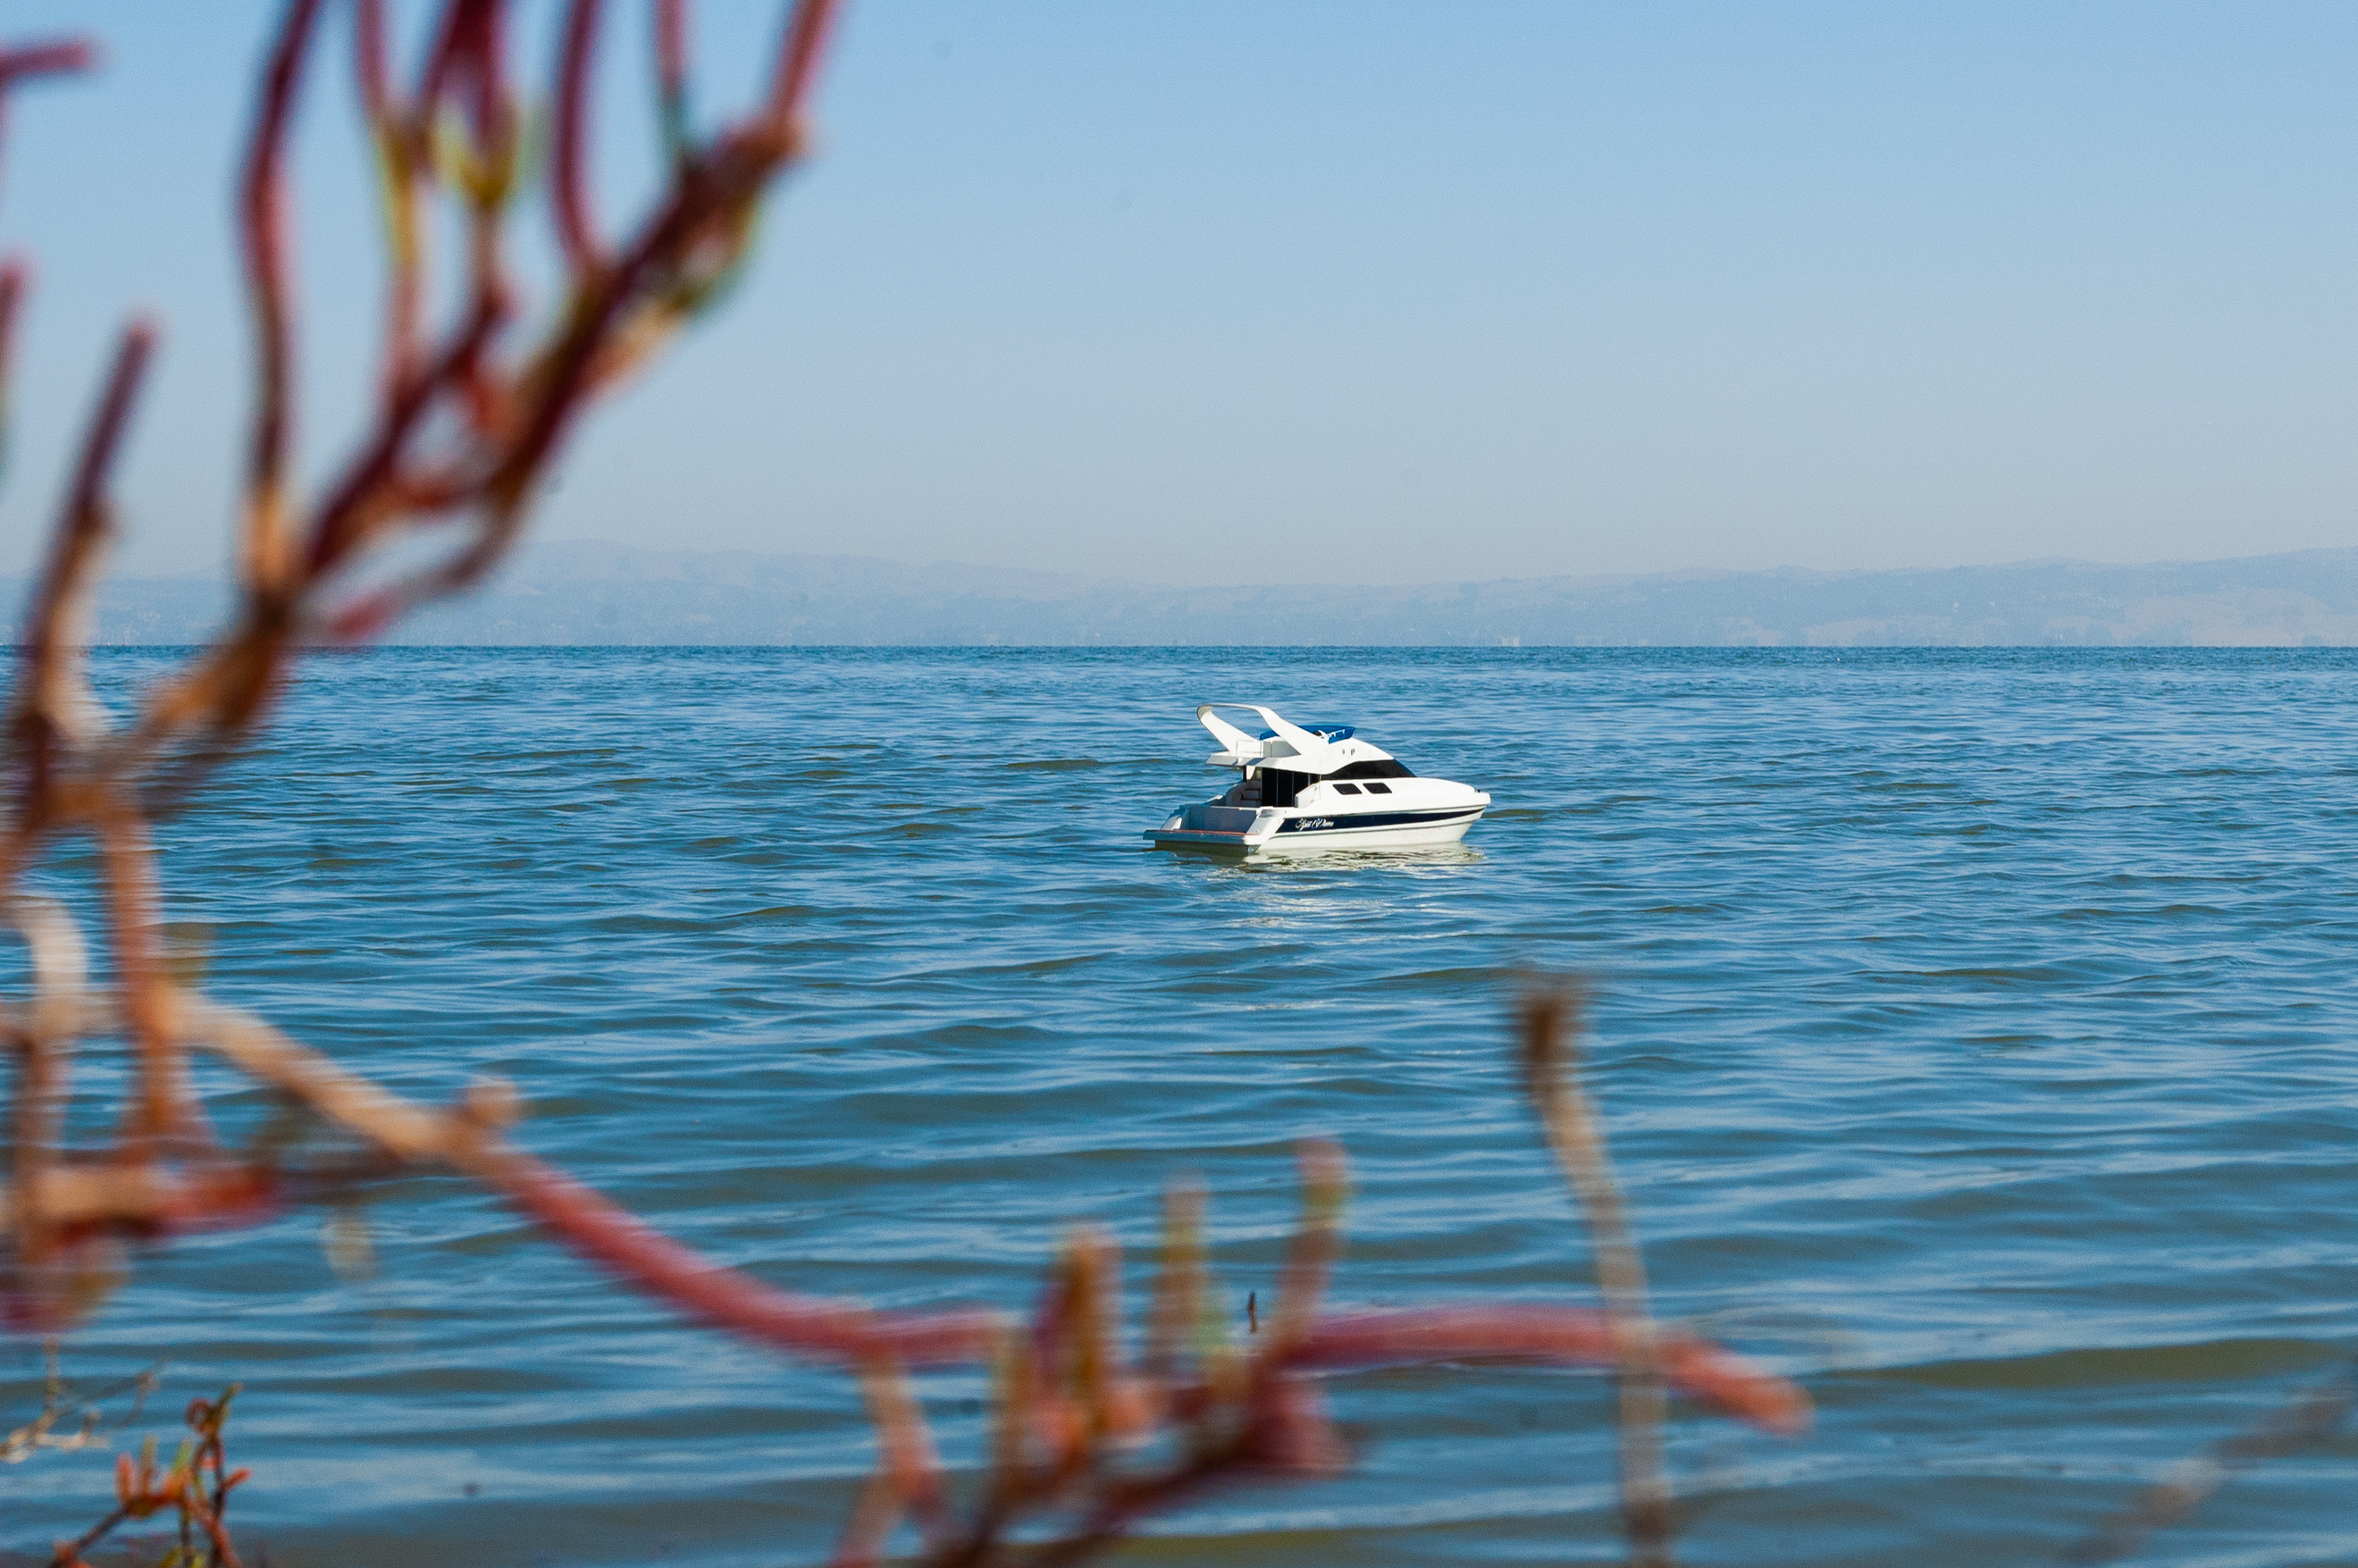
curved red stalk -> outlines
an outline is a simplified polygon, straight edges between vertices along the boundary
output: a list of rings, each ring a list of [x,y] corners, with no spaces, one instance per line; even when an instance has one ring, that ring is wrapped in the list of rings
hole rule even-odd
[[[783,133],[795,129],[839,8],[838,0],[800,0],[782,45],[779,65],[765,113],[773,126]]]
[[[21,81],[42,75],[79,71],[91,68],[97,57],[93,46],[84,39],[66,39],[0,51],[0,128],[4,128],[7,91]],[[0,421],[5,421],[5,378],[9,367],[13,325],[27,273],[23,263],[12,257],[0,267]]]
[[[287,457],[293,421],[293,329],[284,166],[292,114],[304,59],[319,12],[319,0],[291,0],[267,69],[240,189],[242,240],[255,335],[256,390],[249,448],[243,569],[251,590],[273,593],[284,587]]]
[[[95,49],[87,39],[72,38],[0,50],[0,123],[4,123],[6,92],[19,82],[38,76],[80,71],[92,68],[98,57]]]
[[[414,373],[423,291],[416,204],[418,129],[394,99],[386,43],[383,0],[358,0],[354,19],[355,77],[358,92],[378,157],[386,222],[387,282],[380,377],[384,395],[389,395]]]
[[[373,127],[384,124],[390,114],[391,102],[383,0],[357,0],[354,20],[355,79],[364,114]]]
[[[648,1292],[712,1325],[801,1354],[849,1364],[891,1360],[912,1365],[964,1364],[986,1358],[999,1341],[1001,1325],[996,1314],[977,1311],[925,1314],[884,1314],[857,1304],[788,1294],[720,1267],[652,1228],[599,1194],[528,1155],[503,1151],[462,1166],[498,1188],[510,1201],[579,1254],[615,1271]]]
[[[1462,1307],[1344,1314],[1319,1319],[1285,1357],[1286,1365],[1305,1369],[1355,1368],[1468,1359],[1538,1360],[1610,1368],[1620,1363],[1611,1315],[1594,1309],[1531,1305]],[[1790,1382],[1699,1336],[1662,1332],[1655,1347],[1664,1379],[1692,1400],[1775,1432],[1790,1435],[1808,1428],[1812,1411],[1806,1394]]]
[[[600,0],[574,0],[568,11],[560,61],[554,125],[553,192],[557,227],[569,264],[578,276],[593,273],[600,263],[588,190],[586,139],[592,58],[600,22]]]
[[[98,54],[92,42],[82,38],[70,38],[0,50],[0,91],[34,76],[86,70],[95,65]]]
[[[18,641],[19,703],[11,748],[27,781],[19,813],[29,823],[42,819],[49,811],[51,777],[60,745],[70,744],[80,668],[75,626],[92,584],[111,518],[104,489],[156,338],[153,325],[142,319],[126,330],[98,408],[91,422],[62,515],[54,533]]]
[[[319,508],[304,569],[314,579],[333,568],[365,538],[373,514],[370,508],[397,474],[404,448],[438,392],[460,380],[471,369],[503,317],[498,301],[479,301],[477,308],[432,365],[393,390],[375,435]]]
[[[487,114],[489,81],[496,38],[494,15],[500,0],[455,0],[447,12],[445,23],[427,56],[413,106],[422,119],[429,119],[445,92],[473,89],[473,100],[468,106],[472,127],[481,139],[494,123]]]
[[[659,109],[666,151],[676,160],[688,157],[687,108],[687,103],[688,46],[686,0],[656,0],[654,30]]]
[[[0,264],[0,459],[5,459],[5,445],[8,399],[8,380],[13,359],[15,324],[28,277],[28,269],[21,260],[12,257]]]
[[[447,24],[428,61],[415,104],[420,115],[428,118],[445,92],[465,93],[463,105],[478,144],[488,148],[497,141],[506,110],[502,70],[501,0],[456,0],[449,12]]]
[[[102,510],[106,481],[112,470],[133,404],[135,399],[157,337],[154,322],[142,319],[134,321],[124,332],[101,404],[87,435],[68,503],[68,515],[72,518],[90,516]]]
[[[659,86],[666,96],[685,92],[687,64],[687,21],[685,0],[657,0],[655,10],[655,34]]]

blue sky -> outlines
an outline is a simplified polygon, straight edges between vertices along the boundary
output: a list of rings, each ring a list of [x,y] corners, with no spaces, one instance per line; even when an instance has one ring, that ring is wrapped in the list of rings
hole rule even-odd
[[[544,533],[658,545],[947,559],[1174,581],[1397,581],[1790,565],[1839,568],[1991,562],[2052,555],[2132,561],[2358,543],[2358,8],[2338,5],[982,5],[873,0],[854,5],[822,95],[823,152],[774,210],[752,277],[727,310],[593,424],[541,519]],[[224,552],[246,373],[227,200],[254,62],[276,6],[15,0],[10,32],[92,31],[111,52],[101,76],[19,95],[0,173],[0,235],[38,262],[0,536],[0,568],[27,559],[116,322],[135,307],[164,319],[165,355],[124,477],[127,570],[209,570]],[[321,472],[349,439],[367,382],[377,254],[339,40],[307,103],[303,138],[308,459]],[[647,173],[641,18],[622,3],[603,85],[609,221]],[[708,103],[748,85],[776,23],[770,4],[707,2],[700,17]],[[546,15],[526,42],[538,82],[547,56]]]

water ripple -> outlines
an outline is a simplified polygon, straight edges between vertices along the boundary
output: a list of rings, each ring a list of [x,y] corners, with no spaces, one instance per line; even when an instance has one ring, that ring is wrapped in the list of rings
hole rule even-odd
[[[1305,1131],[1343,1138],[1358,1184],[1339,1294],[1360,1303],[1564,1296],[1588,1289],[1575,1217],[1527,1122],[1504,1052],[1501,1001],[1520,968],[1578,968],[1597,983],[1592,1069],[1666,1314],[1707,1322],[1812,1383],[1823,1421],[1795,1444],[1681,1415],[1671,1452],[1694,1510],[1685,1557],[1707,1564],[2042,1562],[2171,1463],[2263,1414],[2358,1346],[2358,1111],[2347,874],[2358,764],[2358,658],[2341,653],[401,651],[319,662],[258,753],[163,837],[176,934],[204,950],[214,987],[411,1094],[444,1098],[481,1072],[514,1077],[534,1106],[525,1141],[699,1247],[777,1282],[896,1304],[1023,1303],[1064,1229],[1091,1218],[1147,1247],[1163,1182],[1193,1170],[1210,1186],[1226,1291],[1269,1290],[1293,1209],[1289,1143]],[[689,1327],[606,1283],[455,1181],[416,1178],[373,1206],[378,1275],[339,1281],[307,1217],[156,1253],[68,1352],[93,1379],[168,1354],[175,1400],[241,1378],[245,1519],[281,1564],[768,1564],[821,1557],[868,1462],[855,1390]],[[1143,1557],[1230,1563],[1611,1560],[1609,1390],[1573,1374],[1450,1368],[1338,1378],[1336,1403],[1366,1451],[1345,1480],[1213,1501],[1163,1526]],[[1499,805],[1459,850],[1244,866],[1143,852],[1137,832],[1211,784],[1191,705],[1237,693],[1352,720],[1418,767],[1490,788]],[[2349,1560],[2352,1441],[2240,1480],[2144,1560],[2192,1564]],[[0,1474],[0,1547],[33,1551],[103,1509],[104,1466],[56,1455]],[[927,1379],[954,1459],[974,1457],[979,1379]],[[33,1398],[35,1361],[21,1345],[0,1379],[0,1411]],[[126,651],[99,661],[113,695],[157,664]],[[49,880],[82,898],[87,860],[68,859]]]

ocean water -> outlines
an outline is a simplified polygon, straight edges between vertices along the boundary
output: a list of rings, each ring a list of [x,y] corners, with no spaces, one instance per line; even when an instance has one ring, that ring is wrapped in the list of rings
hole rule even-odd
[[[1594,1299],[1581,1227],[1514,1087],[1505,1018],[1520,969],[1577,972],[1594,989],[1589,1068],[1664,1314],[1695,1322],[1802,1380],[1820,1407],[1814,1431],[1785,1441],[1682,1409],[1670,1435],[1687,1562],[1754,1565],[2049,1563],[2145,1483],[2297,1399],[2358,1352],[2357,656],[2340,652],[1249,651],[384,651],[315,660],[260,748],[161,837],[171,921],[216,990],[411,1095],[444,1099],[483,1073],[512,1078],[532,1107],[520,1140],[701,1249],[782,1284],[895,1305],[1025,1304],[1069,1227],[1106,1224],[1144,1261],[1163,1183],[1189,1172],[1207,1184],[1222,1290],[1268,1293],[1293,1210],[1293,1140],[1339,1138],[1356,1177],[1338,1303]],[[872,1455],[850,1382],[689,1325],[611,1283],[456,1180],[416,1177],[374,1195],[373,1274],[331,1269],[316,1213],[153,1250],[64,1351],[68,1374],[91,1383],[168,1358],[164,1391],[135,1428],[168,1431],[183,1400],[240,1379],[233,1456],[255,1469],[233,1512],[276,1568],[437,1563],[767,1565],[823,1561]],[[1466,1367],[1336,1377],[1329,1392],[1360,1454],[1346,1479],[1228,1492],[1161,1521],[1121,1562],[1285,1565],[1615,1561],[1610,1385],[1578,1372]],[[1218,784],[1191,705],[1217,697],[1353,722],[1416,768],[1488,788],[1497,804],[1461,849],[1245,865],[1147,850],[1139,831]],[[2244,1473],[2137,1561],[2217,1565],[2358,1563],[2358,1441],[2346,1434]],[[107,1456],[53,1453],[0,1471],[0,1552],[34,1552],[105,1509]],[[950,1375],[923,1384],[952,1458],[972,1457],[979,1381]],[[0,1425],[36,1402],[37,1347],[0,1341]],[[107,652],[100,673],[115,693],[162,666],[154,653]],[[87,865],[68,858],[43,882],[79,899]]]

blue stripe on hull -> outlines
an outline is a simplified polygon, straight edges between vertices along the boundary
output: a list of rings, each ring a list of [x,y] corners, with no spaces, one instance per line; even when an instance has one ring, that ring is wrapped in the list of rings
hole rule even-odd
[[[1282,834],[1310,833],[1345,833],[1355,829],[1443,824],[1477,816],[1482,807],[1436,810],[1345,814],[1334,816],[1293,817],[1282,822],[1277,831]]]

